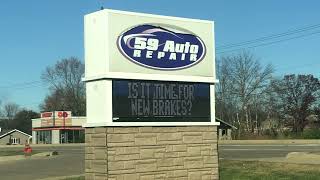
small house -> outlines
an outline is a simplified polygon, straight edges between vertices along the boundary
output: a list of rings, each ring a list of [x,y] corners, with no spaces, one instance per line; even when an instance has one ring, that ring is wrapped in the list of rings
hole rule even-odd
[[[216,121],[221,123],[220,124],[218,127],[218,139],[221,140],[232,140],[232,130],[237,130],[237,127],[233,126],[233,125],[222,120],[218,118],[216,118]]]
[[[2,128],[0,128],[0,145],[14,145],[25,144],[26,140],[29,144],[29,142],[32,137],[32,136],[28,134],[16,129],[10,130],[2,130]]]

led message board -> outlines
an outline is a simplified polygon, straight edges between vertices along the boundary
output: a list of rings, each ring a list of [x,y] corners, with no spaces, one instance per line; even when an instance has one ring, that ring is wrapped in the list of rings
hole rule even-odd
[[[116,122],[188,122],[210,122],[210,89],[209,84],[199,83],[168,82],[156,81],[144,81],[122,80],[114,80],[112,85],[113,111],[113,121]]]

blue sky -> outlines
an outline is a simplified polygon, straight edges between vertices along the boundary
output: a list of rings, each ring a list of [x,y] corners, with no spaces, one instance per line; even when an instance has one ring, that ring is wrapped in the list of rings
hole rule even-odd
[[[48,91],[46,84],[41,82],[40,76],[45,67],[55,64],[58,59],[75,56],[83,60],[84,53],[83,44],[83,15],[99,10],[101,6],[112,9],[132,11],[210,20],[215,21],[216,46],[246,41],[299,28],[320,24],[320,1],[316,0],[303,1],[293,0],[268,0],[263,1],[251,0],[238,1],[234,0],[200,0],[196,1],[176,0],[77,0],[59,0],[51,1],[31,0],[27,1],[9,0],[2,0],[0,4],[0,96],[0,100],[4,102],[14,102],[24,107],[38,110],[38,106],[43,100]],[[320,66],[320,32],[320,27],[295,35],[315,34],[273,44],[250,49],[260,60],[263,64],[272,63],[276,70],[276,76],[291,73],[313,74],[320,78],[319,70]],[[233,51],[219,55],[228,55],[239,51]],[[234,49],[225,49],[219,52],[233,50]],[[283,38],[291,38],[295,36],[286,36]],[[239,46],[242,48],[247,46]]]

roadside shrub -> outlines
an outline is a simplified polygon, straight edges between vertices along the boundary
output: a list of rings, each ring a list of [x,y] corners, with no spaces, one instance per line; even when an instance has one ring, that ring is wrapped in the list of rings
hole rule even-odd
[[[302,134],[303,139],[320,139],[320,129],[307,129],[309,130],[304,130]]]
[[[283,130],[282,133],[283,136],[287,138],[291,135],[291,131],[287,130]]]
[[[275,139],[278,135],[278,131],[277,133],[276,129],[272,128],[270,129],[268,129],[264,130],[263,134],[272,138],[273,139]]]

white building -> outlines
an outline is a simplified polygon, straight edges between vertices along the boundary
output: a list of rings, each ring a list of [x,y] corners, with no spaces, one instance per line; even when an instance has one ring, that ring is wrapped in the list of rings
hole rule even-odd
[[[53,144],[74,143],[84,143],[85,136],[84,133],[84,129],[82,126],[86,121],[86,117],[74,117],[71,115],[71,111],[55,111],[51,112],[47,112],[41,113],[41,117],[36,119],[32,119],[32,140],[33,144]]]

